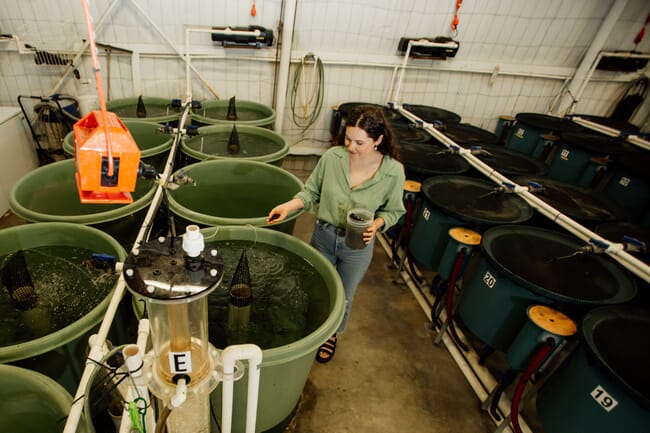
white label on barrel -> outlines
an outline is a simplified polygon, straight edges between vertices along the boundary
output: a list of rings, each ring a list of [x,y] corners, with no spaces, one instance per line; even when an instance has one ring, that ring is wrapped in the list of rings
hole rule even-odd
[[[627,187],[631,183],[631,179],[624,176],[619,180],[619,184],[622,186]]]
[[[592,391],[591,395],[602,408],[608,412],[612,410],[618,405],[618,401],[616,400],[602,388],[603,387],[599,385]]]
[[[493,288],[496,282],[496,278],[488,271],[489,272],[486,272],[483,278],[484,283],[490,288]]]
[[[520,129],[519,127],[515,133],[515,135],[519,138],[523,138],[525,131],[525,129],[520,127]]]
[[[568,159],[570,152],[568,149],[563,149],[560,155],[561,159],[565,160],[569,160]]]
[[[427,222],[430,216],[430,212],[428,208],[424,208],[423,213],[422,212],[423,217]]]
[[[191,352],[187,351],[188,352],[169,352],[168,356],[169,362],[170,371],[174,374],[192,373]]]

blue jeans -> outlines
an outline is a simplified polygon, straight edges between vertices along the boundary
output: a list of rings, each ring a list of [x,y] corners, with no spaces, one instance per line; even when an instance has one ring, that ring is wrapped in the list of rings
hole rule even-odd
[[[345,328],[349,317],[352,301],[357,287],[363,278],[371,262],[372,258],[374,243],[374,239],[364,249],[351,249],[345,245],[345,231],[333,225],[318,219],[314,226],[311,243],[320,252],[334,265],[342,281],[344,289],[346,301],[344,318],[336,333],[342,332]]]

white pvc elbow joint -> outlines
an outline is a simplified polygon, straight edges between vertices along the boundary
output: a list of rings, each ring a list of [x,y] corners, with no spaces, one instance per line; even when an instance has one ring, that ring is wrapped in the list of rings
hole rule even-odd
[[[203,236],[200,231],[199,225],[189,225],[186,227],[186,231],[183,235],[183,239],[182,246],[185,253],[190,257],[196,257],[200,255],[203,250],[205,245]]]
[[[177,409],[185,402],[187,395],[187,386],[186,379],[180,378],[176,384],[176,390],[175,394],[171,397],[169,406],[173,409]]]

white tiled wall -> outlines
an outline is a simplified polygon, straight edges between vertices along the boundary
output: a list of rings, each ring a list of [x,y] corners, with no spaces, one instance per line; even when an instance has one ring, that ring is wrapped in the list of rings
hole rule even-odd
[[[492,130],[500,113],[547,112],[566,79],[575,70],[615,0],[517,0],[465,1],[460,9],[457,39],[461,46],[455,59],[444,61],[412,61],[402,84],[401,102],[437,106],[460,114],[464,121]],[[283,133],[290,142],[327,147],[332,105],[355,101],[385,104],[395,67],[404,59],[395,54],[399,37],[448,36],[456,1],[411,0],[398,2],[393,0],[298,0],[297,5],[290,84],[297,61],[308,51],[321,56],[325,69],[323,109],[318,121],[307,131],[302,131],[291,121],[291,106],[286,107]],[[140,93],[151,96],[180,97],[185,95],[185,64],[176,53],[185,51],[185,26],[237,26],[260,25],[276,31],[281,18],[281,0],[257,1],[257,17],[250,17],[251,0],[194,0],[189,2],[166,0],[119,0],[96,35],[99,42],[136,51],[140,61],[133,63],[130,55],[112,53],[109,74],[104,50],[100,51],[104,83],[110,82],[110,98],[121,98]],[[191,62],[222,99],[232,96],[271,105],[274,99],[275,47],[258,50],[216,48],[206,33],[192,33],[190,41],[195,56]],[[4,0],[0,13],[0,33],[18,35],[24,43],[55,52],[76,53],[86,35],[80,0]],[[0,104],[13,105],[19,94],[50,95],[66,67],[36,65],[31,55],[17,53],[13,41],[0,41]],[[576,107],[576,112],[607,115],[625,87],[621,79],[631,79],[619,74],[597,73]],[[630,0],[607,43],[607,50],[631,50],[633,39],[650,10],[647,0]],[[192,80],[193,99],[214,99],[211,90],[196,78]],[[115,0],[90,1],[95,23]],[[93,79],[86,55],[75,65],[83,79]],[[70,77],[57,92],[77,94],[81,83]],[[637,112],[636,123],[643,122],[649,112],[648,103]],[[635,49],[650,53],[650,35]]]

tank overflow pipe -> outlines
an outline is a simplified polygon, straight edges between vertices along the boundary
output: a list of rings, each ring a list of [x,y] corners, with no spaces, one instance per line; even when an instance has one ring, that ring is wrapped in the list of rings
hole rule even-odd
[[[248,389],[246,413],[246,433],[255,433],[258,399],[260,371],[262,359],[262,351],[257,345],[251,344],[242,344],[229,346],[225,348],[222,354],[223,365],[222,404],[222,420],[221,429],[222,433],[231,433],[232,425],[233,395],[234,388],[235,362],[239,360],[248,360]]]
[[[145,411],[145,430],[150,432],[154,431],[155,425],[154,411],[151,408],[151,401],[149,392],[143,370],[144,365],[143,356],[145,352],[149,334],[149,323],[148,319],[141,319],[139,323],[137,343],[128,345],[123,348],[122,353],[125,360],[124,365],[129,376],[128,381],[131,385],[127,393],[125,400],[127,403],[136,402],[136,407],[140,410]],[[125,407],[122,416],[122,421],[120,425],[120,433],[129,433],[133,427],[130,416],[128,407]]]
[[[606,240],[548,204],[527,189],[521,189],[513,191],[518,194],[540,213],[572,234],[585,241],[595,239],[608,245],[605,252],[630,271],[647,282],[650,282],[650,266],[628,253],[623,249],[617,248],[614,242]],[[424,129],[447,147],[453,149],[458,149],[458,154],[467,160],[474,167],[493,181],[501,185],[515,183],[473,155],[471,151],[463,148],[437,129],[430,123],[425,122],[417,116],[407,110],[408,105],[401,105],[394,102],[389,102],[388,107],[397,111]]]
[[[126,290],[126,283],[120,271],[119,278],[96,337],[90,347],[89,355],[76,392],[62,433],[75,433],[83,410],[85,398],[85,390],[95,368],[96,364],[92,361],[101,359],[103,346],[105,342],[113,320]],[[162,187],[171,174],[176,151],[180,140],[180,133],[174,137],[164,171],[161,175],[161,183],[157,188],[134,244],[133,250],[145,239],[162,199]],[[189,104],[184,110],[181,119],[181,125],[186,122],[189,109]]]

